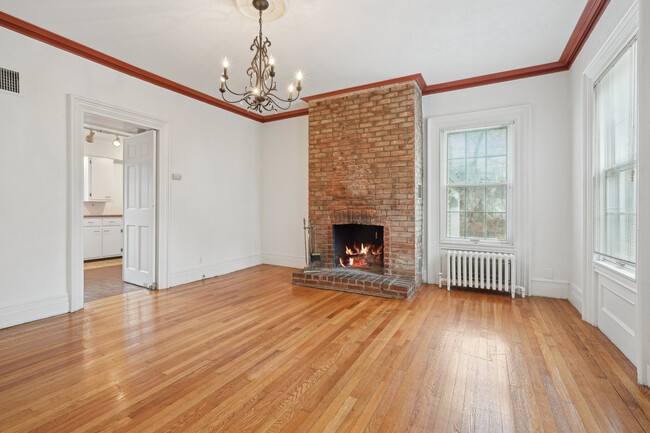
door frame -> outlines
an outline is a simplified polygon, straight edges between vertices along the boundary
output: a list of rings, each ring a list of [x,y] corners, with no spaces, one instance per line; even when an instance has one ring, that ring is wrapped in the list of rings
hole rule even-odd
[[[158,131],[158,139],[156,153],[156,205],[155,258],[156,262],[155,281],[159,289],[168,287],[169,222],[170,178],[171,123],[168,121],[80,96],[68,94],[68,201],[67,236],[68,245],[67,262],[67,278],[71,312],[82,309],[84,304],[83,231],[83,219],[84,215],[83,194],[84,115],[88,113],[132,123]]]

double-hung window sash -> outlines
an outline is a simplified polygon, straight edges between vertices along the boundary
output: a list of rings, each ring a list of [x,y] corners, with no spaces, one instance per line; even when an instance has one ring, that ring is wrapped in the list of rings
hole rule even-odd
[[[595,136],[596,140],[595,201],[595,254],[601,259],[614,261],[621,266],[634,267],[636,262],[637,200],[637,107],[636,42],[632,42],[611,65],[595,84],[596,116]]]

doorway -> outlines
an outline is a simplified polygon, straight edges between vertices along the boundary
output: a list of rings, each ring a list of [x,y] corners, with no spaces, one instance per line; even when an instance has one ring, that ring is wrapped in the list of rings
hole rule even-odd
[[[69,183],[70,187],[69,258],[70,312],[83,308],[84,298],[88,301],[144,288],[154,289],[167,287],[167,268],[169,169],[169,124],[165,121],[102,103],[71,95],[69,99],[70,115]],[[96,236],[95,243],[85,235],[91,232]],[[101,180],[102,173],[110,181],[112,173],[113,183]],[[87,139],[92,132],[91,141],[97,141],[96,146]]]
[[[131,123],[87,113],[84,116],[84,215],[83,226],[84,248],[84,302],[86,302],[155,286],[155,275],[147,270],[154,264],[155,236],[146,235],[155,231],[155,162],[156,132]]]

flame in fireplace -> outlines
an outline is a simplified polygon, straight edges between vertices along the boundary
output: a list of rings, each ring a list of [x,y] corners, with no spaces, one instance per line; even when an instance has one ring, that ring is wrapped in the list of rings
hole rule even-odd
[[[382,260],[381,256],[383,249],[383,245],[376,246],[372,245],[365,245],[362,243],[360,248],[355,244],[351,247],[345,246],[346,256],[345,260],[340,257],[339,259],[339,263],[342,267],[351,268],[349,267],[362,268],[367,268],[381,260]]]

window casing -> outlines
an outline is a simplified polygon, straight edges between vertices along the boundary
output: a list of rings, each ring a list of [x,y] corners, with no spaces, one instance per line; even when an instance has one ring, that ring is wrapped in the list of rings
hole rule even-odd
[[[636,266],[637,232],[637,176],[638,120],[636,49],[636,42],[634,39],[612,63],[596,82],[594,86],[595,101],[594,158],[594,260],[612,264],[625,271],[634,274]]]
[[[498,246],[503,247],[513,246],[513,168],[514,154],[513,123],[507,123],[468,128],[441,131],[440,159],[441,163],[440,178],[441,194],[441,243],[461,246],[468,245]]]

